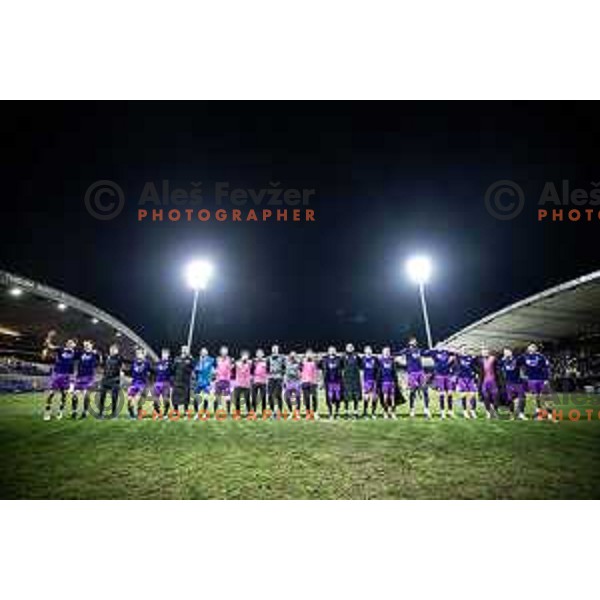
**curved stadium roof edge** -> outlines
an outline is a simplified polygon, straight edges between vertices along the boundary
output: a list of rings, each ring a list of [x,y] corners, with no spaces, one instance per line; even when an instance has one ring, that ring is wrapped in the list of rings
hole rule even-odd
[[[90,303],[79,299],[62,291],[19,275],[13,274],[0,269],[0,282],[8,286],[18,287],[33,294],[59,303],[61,302],[89,316],[105,323],[128,338],[138,346],[145,349],[148,355],[154,360],[158,360],[158,356],[151,347],[138,335],[132,330],[120,321],[108,313],[98,308]]]
[[[575,338],[584,335],[600,335],[600,269],[593,272],[539,292],[485,316],[445,339],[440,345],[455,347],[462,346],[473,348],[484,345],[492,349],[498,349],[506,345],[519,345],[531,341],[543,341],[556,342]]]

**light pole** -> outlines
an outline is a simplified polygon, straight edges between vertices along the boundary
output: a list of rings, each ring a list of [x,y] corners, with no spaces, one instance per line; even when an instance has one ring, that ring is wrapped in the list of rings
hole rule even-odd
[[[213,272],[212,264],[206,261],[200,260],[190,262],[186,268],[186,277],[188,285],[194,290],[192,309],[189,326],[187,342],[187,346],[190,353],[192,344],[199,294],[200,291],[205,289]]]
[[[432,348],[433,344],[425,294],[425,285],[428,281],[431,275],[432,267],[430,260],[426,257],[422,256],[417,256],[408,260],[406,264],[406,268],[409,276],[414,282],[418,284],[423,317],[427,337],[428,347]]]

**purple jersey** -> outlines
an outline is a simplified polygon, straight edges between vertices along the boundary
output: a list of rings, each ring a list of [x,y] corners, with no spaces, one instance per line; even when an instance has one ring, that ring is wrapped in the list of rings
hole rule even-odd
[[[422,351],[417,346],[412,346],[408,348],[401,351],[400,354],[404,356],[406,360],[406,368],[408,373],[415,373],[423,371],[422,356],[427,355],[427,351]]]
[[[505,379],[507,383],[516,384],[521,384],[521,362],[519,358],[512,356],[514,357],[508,358],[504,358],[500,359],[500,365]]]
[[[458,378],[468,380],[474,380],[476,372],[477,364],[477,359],[470,355],[460,355],[457,359],[455,365],[455,373]]]
[[[140,384],[145,385],[148,381],[149,376],[151,368],[150,363],[148,359],[135,359],[132,364],[132,368],[131,372],[133,384]]]
[[[549,364],[545,356],[539,353],[527,353],[523,355],[523,359],[525,374],[528,380],[537,381],[543,381],[549,379]]]
[[[170,382],[171,376],[171,363],[169,359],[161,359],[156,365],[155,370],[157,383],[166,383]]]
[[[53,372],[58,375],[69,375],[73,374],[76,355],[75,349],[61,348],[57,354]]]
[[[95,351],[91,351],[89,352],[85,351],[80,354],[78,362],[77,375],[78,378],[90,378],[94,376],[96,367],[98,362],[98,358]]]
[[[370,355],[370,356],[365,355],[362,360],[362,366],[364,378],[365,381],[373,381],[377,378],[378,364],[378,359],[374,356]]]
[[[436,350],[429,353],[434,362],[434,372],[436,376],[446,376],[450,375],[451,368],[452,362],[452,355],[446,350]]]
[[[391,357],[380,357],[380,377],[382,382],[387,383],[393,383],[395,380],[395,365],[394,358],[390,356]]]
[[[332,356],[328,355],[322,359],[322,368],[324,376],[324,381],[327,383],[341,383],[342,377],[342,362],[339,356]]]

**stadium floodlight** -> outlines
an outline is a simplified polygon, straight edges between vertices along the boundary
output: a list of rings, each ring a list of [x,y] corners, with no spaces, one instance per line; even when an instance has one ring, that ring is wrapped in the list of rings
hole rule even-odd
[[[429,281],[431,275],[432,269],[431,261],[426,256],[417,256],[408,260],[406,266],[409,277],[416,283],[420,285],[423,285]]]
[[[18,297],[22,295],[23,291],[21,288],[15,287],[9,290],[10,295],[15,296],[13,297]]]
[[[201,260],[199,260],[190,262],[186,269],[186,278],[189,286],[194,290],[205,289],[213,273],[213,267],[211,263]]]
[[[432,348],[433,344],[425,295],[425,284],[430,280],[432,269],[432,264],[428,257],[422,256],[416,256],[409,259],[406,264],[406,269],[408,274],[412,281],[418,284],[424,323],[427,337],[428,347]]]
[[[99,322],[99,320],[95,317],[91,319],[92,324],[98,324]]]
[[[67,305],[66,304],[61,302],[57,304],[57,308],[62,311],[65,311],[67,309]]]
[[[196,260],[191,262],[187,265],[185,273],[188,285],[194,290],[192,309],[188,332],[187,346],[191,354],[194,327],[197,310],[198,300],[200,290],[205,290],[210,279],[213,273],[213,266],[210,262],[203,260]]]

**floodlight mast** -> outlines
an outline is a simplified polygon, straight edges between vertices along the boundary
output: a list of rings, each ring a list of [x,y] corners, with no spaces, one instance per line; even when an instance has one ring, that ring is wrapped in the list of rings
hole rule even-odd
[[[431,350],[433,343],[425,293],[425,285],[429,280],[432,269],[431,261],[427,257],[421,256],[410,258],[406,265],[409,276],[418,286],[422,312],[426,333],[428,346]]]
[[[427,305],[425,295],[424,284],[420,282],[419,286],[419,290],[421,302],[423,317],[425,325],[428,347],[429,349],[433,348],[433,344],[431,331],[428,313]]]
[[[199,293],[199,289],[195,289],[194,292],[192,308],[188,332],[187,345],[188,350],[191,352],[191,347],[192,343],[195,324],[195,320],[197,309],[198,299]]]
[[[191,352],[198,303],[200,290],[204,290],[213,273],[213,268],[211,264],[205,261],[193,261],[186,267],[186,277],[188,285],[194,290],[194,293],[187,340],[187,347],[189,352]]]

